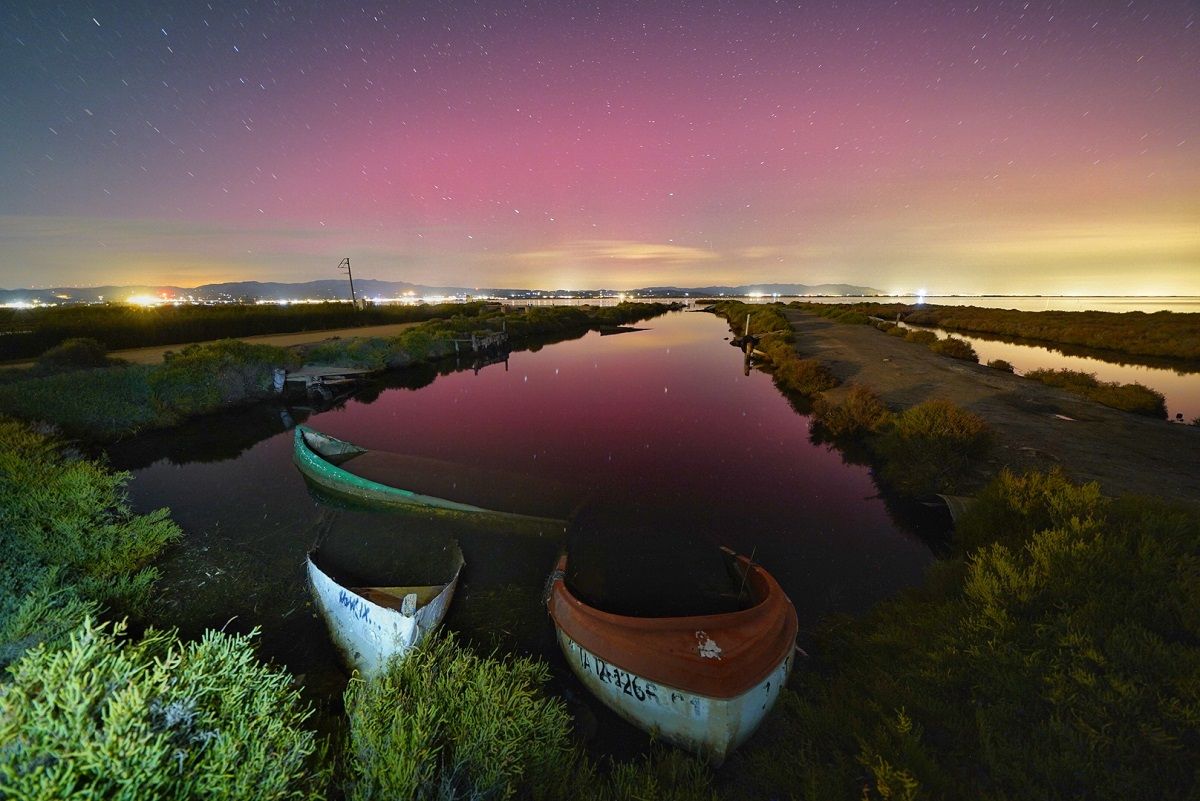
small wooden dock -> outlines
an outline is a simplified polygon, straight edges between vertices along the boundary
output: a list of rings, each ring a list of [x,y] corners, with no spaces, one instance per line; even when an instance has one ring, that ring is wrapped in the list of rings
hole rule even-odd
[[[471,352],[476,353],[494,351],[506,348],[508,341],[508,337],[506,329],[501,331],[481,334],[473,332],[469,339],[450,339],[454,344],[456,353],[460,353],[464,346],[469,346]]]
[[[286,376],[286,382],[294,385],[298,384],[309,390],[319,387],[325,387],[329,388],[342,387],[356,383],[372,371],[362,368],[357,368],[321,365],[307,365],[297,371],[289,371]]]

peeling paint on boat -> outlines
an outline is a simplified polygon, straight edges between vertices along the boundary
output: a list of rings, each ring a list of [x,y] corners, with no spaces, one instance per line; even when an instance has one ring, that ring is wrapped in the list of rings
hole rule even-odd
[[[763,681],[746,692],[732,698],[712,698],[651,681],[628,671],[583,648],[560,629],[556,628],[560,646],[572,670],[589,691],[620,716],[632,724],[671,744],[706,757],[717,766],[755,731],[778,698],[787,681],[794,657],[790,655],[784,658]]]
[[[759,565],[724,548],[731,571],[749,594],[750,606],[735,611],[691,616],[643,617],[614,614],[588,604],[567,587],[567,556],[562,556],[547,582],[545,597],[561,649],[577,678],[603,703],[631,723],[672,744],[707,757],[717,766],[753,733],[779,697],[793,664],[798,621],[793,605],[771,575]]]
[[[427,603],[419,604],[417,592],[395,597],[399,608],[382,605],[367,598],[363,593],[373,588],[352,589],[339,584],[319,567],[311,554],[306,561],[307,571],[316,603],[327,624],[331,637],[341,652],[348,666],[369,677],[382,671],[393,657],[401,656],[438,626],[448,610],[463,563],[460,552],[456,568],[447,583],[406,589],[430,591],[438,590]],[[376,588],[381,591],[395,588]]]

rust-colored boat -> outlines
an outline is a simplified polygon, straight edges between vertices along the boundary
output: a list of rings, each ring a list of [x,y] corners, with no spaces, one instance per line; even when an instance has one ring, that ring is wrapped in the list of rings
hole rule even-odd
[[[746,608],[721,614],[667,617],[634,617],[609,613],[586,604],[566,586],[567,557],[563,555],[549,581],[547,602],[561,648],[575,674],[600,700],[631,723],[675,745],[704,756],[717,765],[752,734],[777,699],[792,667],[798,623],[793,605],[773,577],[761,566],[724,548],[730,570],[748,595]]]

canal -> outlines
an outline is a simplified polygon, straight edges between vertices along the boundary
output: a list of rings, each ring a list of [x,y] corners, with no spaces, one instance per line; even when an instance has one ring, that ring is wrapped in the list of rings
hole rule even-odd
[[[777,578],[797,608],[802,634],[831,613],[857,614],[919,581],[933,557],[926,528],[918,535],[909,514],[881,498],[867,467],[844,463],[840,452],[810,442],[809,423],[760,371],[744,375],[741,353],[728,345],[725,321],[706,313],[677,312],[640,324],[641,330],[606,336],[595,334],[511,355],[506,362],[439,375],[427,370],[408,373],[327,411],[261,407],[202,420],[177,430],[143,437],[109,450],[113,466],[133,471],[129,497],[139,511],[168,506],[186,534],[165,558],[152,622],[197,637],[205,628],[261,632],[261,653],[297,675],[308,696],[328,711],[336,711],[346,676],[309,596],[302,562],[317,537],[363,538],[455,536],[467,564],[446,625],[481,646],[534,653],[551,660],[564,693],[581,704],[582,688],[572,686],[540,600],[544,580],[566,541],[614,575],[598,583],[619,594],[643,586],[667,593],[687,580],[693,563],[723,544],[754,557]],[[338,508],[314,496],[291,462],[294,421],[367,447],[437,461],[444,466],[521,476],[535,492],[558,486],[583,500],[567,531],[531,536],[405,514],[371,514]],[[601,728],[623,725],[590,702]]]

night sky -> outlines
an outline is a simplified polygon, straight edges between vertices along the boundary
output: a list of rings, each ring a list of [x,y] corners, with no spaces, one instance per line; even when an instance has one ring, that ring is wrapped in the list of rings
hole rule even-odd
[[[659,283],[848,282],[894,291],[1106,294],[1200,293],[1200,7],[1194,2],[1128,1],[693,3],[361,3],[47,2],[5,1],[0,18],[0,287],[337,278],[337,261],[349,255],[361,277],[473,286],[630,287]]]

